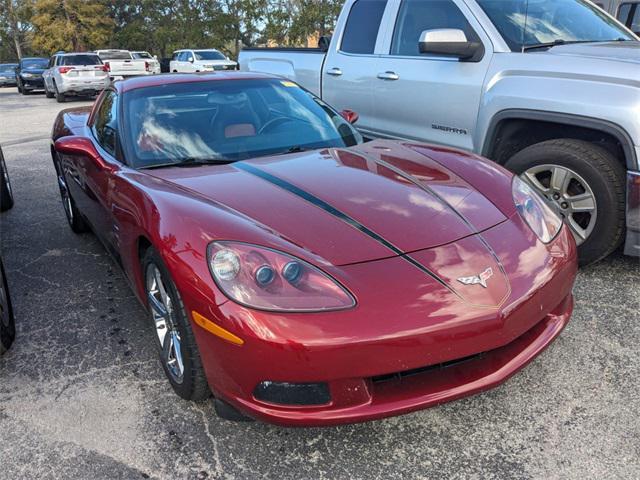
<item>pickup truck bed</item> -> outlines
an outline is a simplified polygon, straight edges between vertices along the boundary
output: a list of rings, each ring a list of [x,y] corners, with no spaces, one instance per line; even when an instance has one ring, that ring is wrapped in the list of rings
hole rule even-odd
[[[267,72],[285,77],[293,80],[316,95],[321,97],[321,77],[320,73],[324,64],[326,51],[319,48],[246,48],[240,53],[241,70],[261,72]]]

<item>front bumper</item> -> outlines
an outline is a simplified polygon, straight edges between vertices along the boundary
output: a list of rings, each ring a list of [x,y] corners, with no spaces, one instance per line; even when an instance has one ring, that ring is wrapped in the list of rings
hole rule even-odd
[[[16,86],[17,84],[17,82],[15,78],[12,78],[0,77],[0,87],[12,86]]]
[[[625,255],[640,257],[640,172],[629,171],[627,175],[627,195],[626,216],[627,230],[625,246]]]
[[[21,82],[23,89],[28,90],[39,90],[44,89],[44,80],[42,76],[38,77],[30,77],[26,78],[21,76]]]
[[[359,301],[357,308],[343,312],[285,315],[253,311],[228,301],[217,307],[205,299],[194,296],[183,298],[189,310],[202,314],[243,340],[243,346],[226,342],[192,323],[209,383],[215,394],[251,417],[286,426],[319,426],[366,421],[415,411],[483,391],[500,384],[524,367],[558,336],[569,320],[573,306],[572,289],[577,270],[575,242],[565,226],[555,241],[546,246],[531,237],[523,239],[521,222],[518,216],[482,234],[503,261],[512,283],[510,295],[498,309],[477,308],[441,291],[435,295],[425,294],[426,283],[424,275],[399,257],[341,268],[341,275],[329,270],[336,277],[346,279]],[[272,404],[255,398],[256,387],[264,382],[291,384],[328,384],[331,400],[324,405],[306,406]],[[389,282],[391,277],[402,281]]]

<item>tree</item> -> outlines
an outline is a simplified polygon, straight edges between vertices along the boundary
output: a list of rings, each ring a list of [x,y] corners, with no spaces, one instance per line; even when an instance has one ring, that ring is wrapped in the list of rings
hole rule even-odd
[[[302,45],[306,46],[310,38],[329,34],[333,31],[338,16],[345,0],[269,0],[268,11],[266,15],[266,25],[264,31],[265,39],[269,42],[284,45]]]
[[[263,22],[266,14],[269,3],[268,0],[219,0],[221,7],[221,11],[212,26],[214,31],[217,31],[221,37],[227,40],[231,44],[231,53],[237,58],[239,51],[242,46],[252,46],[260,35],[260,26]]]
[[[32,19],[34,30],[33,46],[45,52],[52,52],[60,50],[71,51],[82,51],[103,48],[109,43],[114,29],[114,22],[105,3],[101,0],[36,0],[34,7],[35,13]]]
[[[0,0],[0,47],[4,52],[4,56],[22,58],[24,49],[27,48],[30,41],[30,32],[31,28],[30,19],[33,13],[31,0]]]

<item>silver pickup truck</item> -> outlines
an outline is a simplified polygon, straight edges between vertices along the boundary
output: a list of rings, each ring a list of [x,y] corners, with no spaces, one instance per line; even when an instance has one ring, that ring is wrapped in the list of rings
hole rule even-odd
[[[625,241],[625,252],[640,257],[640,41],[630,30],[587,0],[347,0],[331,40],[323,39],[324,49],[244,49],[240,55],[241,70],[274,73],[290,78],[339,109],[350,109],[360,114],[359,128],[368,136],[422,141],[455,147],[486,156],[517,173],[544,195],[548,202],[564,216],[579,245],[581,264],[593,263],[612,252]]]

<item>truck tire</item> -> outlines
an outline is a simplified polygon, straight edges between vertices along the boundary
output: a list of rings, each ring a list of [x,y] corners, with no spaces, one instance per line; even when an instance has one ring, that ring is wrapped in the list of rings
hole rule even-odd
[[[625,209],[626,195],[625,191],[626,171],[622,162],[604,148],[582,140],[566,139],[558,139],[543,142],[533,145],[521,151],[508,160],[505,166],[520,176],[546,198],[551,206],[561,214],[572,231],[578,245],[579,262],[582,267],[597,262],[612,253],[623,241],[625,229]]]

